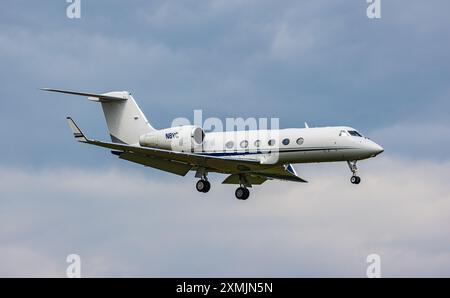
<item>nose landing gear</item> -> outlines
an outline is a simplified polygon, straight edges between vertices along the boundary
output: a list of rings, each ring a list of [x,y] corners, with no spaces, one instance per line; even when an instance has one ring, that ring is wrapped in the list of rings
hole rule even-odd
[[[352,177],[350,178],[350,182],[353,184],[359,184],[361,182],[361,178],[360,177],[356,175],[356,173],[358,169],[356,163],[358,161],[347,161],[349,167],[352,173]]]

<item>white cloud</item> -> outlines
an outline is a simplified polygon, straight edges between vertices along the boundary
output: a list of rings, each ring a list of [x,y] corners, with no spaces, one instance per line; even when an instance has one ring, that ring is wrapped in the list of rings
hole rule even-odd
[[[450,276],[450,236],[447,227],[450,223],[450,187],[447,182],[450,171],[450,163],[419,162],[383,157],[361,163],[362,183],[357,187],[348,182],[349,174],[345,164],[331,164],[299,166],[298,171],[311,182],[305,185],[281,182],[271,182],[253,189],[250,199],[244,203],[233,198],[234,187],[219,185],[220,178],[215,176],[211,192],[205,195],[195,192],[193,179],[175,177],[167,179],[151,178],[138,172],[124,172],[118,169],[54,169],[39,171],[3,167],[0,171],[0,186],[2,190],[2,207],[0,213],[0,263],[0,275],[64,276],[65,256],[70,253],[78,253],[82,256],[84,276],[338,276],[365,276],[365,256],[374,252],[381,255],[383,276]]]

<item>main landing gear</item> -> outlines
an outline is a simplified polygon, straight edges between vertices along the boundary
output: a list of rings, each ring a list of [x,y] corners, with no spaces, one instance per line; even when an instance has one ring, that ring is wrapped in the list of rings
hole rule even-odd
[[[236,189],[235,194],[236,198],[240,200],[247,200],[249,197],[250,193],[248,189],[244,187],[240,187]]]
[[[211,185],[207,178],[207,173],[205,169],[201,168],[197,170],[195,177],[200,178],[200,180],[196,183],[196,187],[197,191],[201,192],[206,193],[210,190],[211,186]]]
[[[356,163],[358,161],[347,161],[349,167],[352,173],[352,177],[350,178],[350,182],[353,184],[359,184],[361,182],[361,178],[360,177],[356,175],[356,173],[358,169]]]
[[[251,187],[251,185],[245,175],[239,175],[239,181],[240,187],[236,189],[235,194],[236,198],[240,200],[247,200],[249,197],[250,193],[247,187]]]
[[[197,191],[201,192],[206,193],[210,190],[211,187],[210,182],[205,179],[201,179],[196,183],[196,187]],[[249,190],[245,187],[244,187],[240,186],[242,187],[237,188],[235,192],[235,195],[237,199],[242,200],[246,200],[248,199],[250,194]]]
[[[196,187],[197,191],[201,192],[206,193],[210,190],[211,187],[210,182],[204,179],[200,179],[196,184]]]
[[[251,185],[244,175],[239,176],[239,180],[240,187],[236,188],[235,194],[236,198],[240,200],[247,200],[249,197],[250,193],[247,187],[251,187]],[[201,192],[206,193],[210,190],[211,186],[210,182],[207,179],[207,172],[201,169],[196,173],[196,177],[201,179],[197,181],[196,186],[197,191]]]

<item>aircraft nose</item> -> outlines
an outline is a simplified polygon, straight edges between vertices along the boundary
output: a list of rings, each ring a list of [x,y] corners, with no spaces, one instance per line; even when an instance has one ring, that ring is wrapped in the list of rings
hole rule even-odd
[[[372,156],[375,156],[383,152],[384,152],[384,148],[383,147],[379,145],[374,142],[371,142],[369,151],[374,155]]]

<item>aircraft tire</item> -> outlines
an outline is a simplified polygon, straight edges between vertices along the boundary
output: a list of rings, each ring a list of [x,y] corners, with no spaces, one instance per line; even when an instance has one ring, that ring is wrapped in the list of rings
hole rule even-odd
[[[358,176],[352,176],[350,180],[352,184],[359,184],[361,182],[361,178]]]
[[[236,198],[240,200],[247,200],[250,194],[249,190],[248,189],[243,187],[240,187],[236,189],[235,194]]]
[[[210,183],[208,181],[201,179],[196,183],[196,187],[197,191],[205,193],[209,191],[210,189]]]

